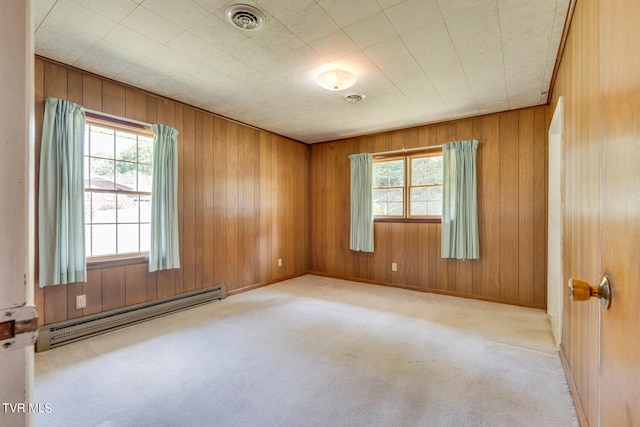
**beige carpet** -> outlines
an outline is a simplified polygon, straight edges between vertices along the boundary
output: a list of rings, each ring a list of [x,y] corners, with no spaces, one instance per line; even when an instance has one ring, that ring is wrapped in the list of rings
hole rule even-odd
[[[543,311],[330,279],[310,275],[279,283],[36,355],[35,402],[51,403],[52,412],[35,414],[35,426],[530,426],[579,426],[545,312]]]

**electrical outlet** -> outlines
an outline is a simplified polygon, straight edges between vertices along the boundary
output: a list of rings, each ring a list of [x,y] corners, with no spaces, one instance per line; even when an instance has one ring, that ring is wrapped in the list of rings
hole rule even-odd
[[[86,308],[86,295],[77,295],[76,298],[76,309],[79,309]]]
[[[278,259],[278,267],[280,267],[284,264],[282,264],[282,259]]]
[[[397,263],[392,263],[392,266],[391,267],[392,271],[397,271]]]

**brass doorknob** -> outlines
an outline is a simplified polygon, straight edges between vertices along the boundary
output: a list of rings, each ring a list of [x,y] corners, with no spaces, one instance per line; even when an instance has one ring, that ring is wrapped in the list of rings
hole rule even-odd
[[[582,280],[570,278],[568,283],[569,289],[569,295],[572,301],[582,301],[587,300],[591,297],[597,297],[605,308],[609,308],[611,300],[611,290],[609,280],[607,276],[604,276],[598,287],[590,286],[588,282]]]

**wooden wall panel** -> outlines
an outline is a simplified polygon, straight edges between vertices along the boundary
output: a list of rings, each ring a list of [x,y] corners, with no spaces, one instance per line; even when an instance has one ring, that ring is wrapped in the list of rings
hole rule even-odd
[[[69,70],[67,78],[68,84],[68,89],[67,100],[82,105],[83,99],[83,82],[82,84],[83,77],[81,73],[77,71],[73,70]]]
[[[104,269],[102,273],[102,310],[105,311],[111,310],[123,307],[126,305],[126,266],[120,266],[122,267],[108,268]]]
[[[345,278],[540,308],[546,308],[546,184],[547,106],[541,106],[504,113],[312,145],[310,173],[310,271]],[[478,189],[480,246],[481,260],[463,261],[440,258],[440,224],[426,223],[396,223],[376,222],[374,226],[375,253],[367,254],[348,250],[349,222],[349,154],[364,152],[377,152],[405,148],[440,144],[461,139],[478,139]],[[398,272],[390,271],[393,262],[398,263]],[[344,211],[336,206],[345,206]]]
[[[305,273],[308,269],[308,211],[310,149],[305,145],[286,138],[238,124],[188,106],[74,69],[37,58],[35,64],[36,136],[36,157],[39,153],[45,98],[51,96],[75,101],[90,109],[150,123],[161,123],[173,126],[178,130],[179,170],[178,214],[181,257],[181,269],[149,273],[147,263],[91,270],[86,283],[55,286],[41,289],[36,285],[35,300],[39,310],[41,324],[49,324],[142,302],[153,301],[197,289],[225,284],[228,291],[235,292]],[[75,297],[80,294],[87,295],[87,308],[75,310]],[[277,258],[283,258],[283,267],[277,267]]]
[[[547,289],[546,285],[547,277],[547,243],[548,227],[547,220],[548,158],[547,130],[550,125],[550,120],[547,120],[548,115],[545,110],[538,109],[534,111],[533,138],[533,232],[533,304],[547,304]]]
[[[181,187],[183,199],[183,209],[182,214],[183,228],[180,242],[182,249],[181,269],[183,274],[183,279],[184,287],[189,290],[195,289],[196,285],[195,273],[196,263],[196,235],[198,232],[196,228],[196,168],[182,168],[182,182]],[[194,164],[196,158],[195,139],[195,110],[188,108],[183,111],[182,118],[182,131],[179,136],[179,143],[182,147],[182,158],[183,164],[188,165]]]
[[[533,195],[534,191],[533,156],[534,142],[533,123],[533,109],[520,112],[519,131],[518,181],[518,238],[518,247],[519,267],[518,272],[519,292],[518,299],[529,303],[533,303],[533,288],[534,284],[533,263],[527,261],[533,259],[534,235],[534,222],[533,218],[534,210]]]
[[[147,120],[147,109],[146,100],[147,98],[145,94],[131,88],[126,88],[125,97],[125,106],[126,118],[144,122]]]
[[[97,314],[103,311],[102,304],[102,298],[103,294],[102,289],[102,274],[103,270],[91,270],[87,272],[87,281],[83,285],[83,292],[86,296],[87,305],[83,310],[83,315]],[[50,321],[45,323],[51,323]]]
[[[204,115],[202,125],[203,143],[202,158],[202,211],[203,213],[201,235],[202,233],[202,244],[201,248],[202,256],[202,284],[201,288],[206,288],[214,285],[214,263],[205,261],[214,259],[214,254],[213,250],[215,241],[213,208],[214,174],[213,138],[214,128],[214,118],[209,115]],[[185,292],[193,289],[186,281],[184,287]]]
[[[83,286],[83,282],[77,282],[67,285],[67,315],[68,319],[78,318],[83,316],[83,309],[76,309],[76,296],[82,294]]]
[[[111,81],[103,81],[102,86],[102,109],[99,111],[122,117],[126,117],[126,88]]]
[[[492,165],[500,164],[500,115],[490,115],[482,118],[480,138],[481,144],[478,151],[477,165],[478,181],[479,227],[480,250],[482,265],[481,295],[493,298],[498,298],[500,293],[500,212],[499,207],[501,182],[499,173],[492,169]]]
[[[183,153],[184,155],[184,144],[178,143],[178,222],[179,236],[182,236],[185,230],[184,225],[184,185],[185,163]],[[185,292],[192,289],[191,285],[187,282],[185,282],[183,269],[177,269],[173,271],[174,275],[174,284],[176,291],[180,289]],[[175,105],[175,116],[174,127],[177,129],[183,129],[184,117],[184,105]],[[180,245],[180,260],[184,260],[184,248]],[[179,135],[177,139],[181,139]]]
[[[500,282],[499,297],[508,300],[516,300],[519,296],[519,286],[513,285],[518,283],[519,276],[518,271],[519,237],[518,229],[519,223],[519,188],[518,183],[519,153],[519,146],[513,142],[519,139],[519,114],[515,112],[509,112],[500,116],[500,156],[499,160],[500,198],[499,206],[500,218],[499,238],[500,250]]]
[[[102,107],[102,80],[96,77],[88,75],[83,75],[83,96],[82,105],[86,108],[97,111],[101,111]]]
[[[136,265],[130,265],[125,267],[125,305],[132,305],[142,303],[147,301],[147,277],[148,269],[145,264],[140,264]]]

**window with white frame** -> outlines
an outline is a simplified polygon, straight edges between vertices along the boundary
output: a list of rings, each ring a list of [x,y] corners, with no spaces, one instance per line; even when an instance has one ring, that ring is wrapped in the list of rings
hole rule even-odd
[[[104,257],[128,254],[141,254],[149,251],[150,233],[153,135],[150,130],[142,129],[138,130],[114,125],[99,121],[92,121],[87,118],[85,130],[85,156],[84,160],[85,190],[85,233],[87,257]]]
[[[373,191],[374,217],[381,219],[435,219],[441,217],[442,209],[442,185],[443,179],[442,156],[441,151],[428,151],[404,156],[376,158],[373,162]]]

